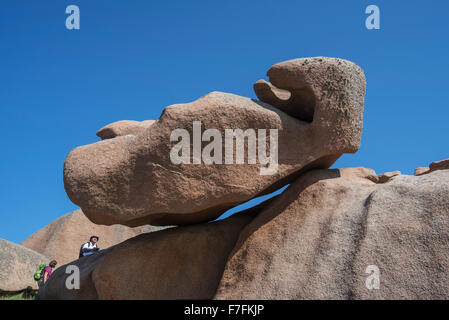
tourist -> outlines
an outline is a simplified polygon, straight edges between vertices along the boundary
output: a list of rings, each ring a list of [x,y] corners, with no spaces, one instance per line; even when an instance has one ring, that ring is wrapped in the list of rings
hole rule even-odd
[[[38,284],[39,288],[48,281],[52,273],[52,270],[56,267],[57,263],[57,261],[56,260],[52,260],[49,264],[49,265],[45,267],[42,271],[42,274],[40,279],[38,282]]]
[[[80,258],[84,256],[92,255],[93,254],[98,251],[99,251],[99,249],[97,245],[99,238],[98,236],[91,236],[89,242],[86,243],[81,246],[79,257]]]

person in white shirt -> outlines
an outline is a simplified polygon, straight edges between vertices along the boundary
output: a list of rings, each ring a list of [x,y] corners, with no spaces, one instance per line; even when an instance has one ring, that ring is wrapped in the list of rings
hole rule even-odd
[[[98,251],[99,251],[99,247],[97,245],[98,240],[99,240],[98,236],[91,236],[89,242],[85,243],[82,247],[81,250],[82,256],[86,256],[91,255]]]

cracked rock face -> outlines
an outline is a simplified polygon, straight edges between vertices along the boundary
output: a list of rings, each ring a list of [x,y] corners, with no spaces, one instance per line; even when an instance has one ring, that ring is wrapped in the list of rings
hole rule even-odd
[[[311,168],[328,168],[344,153],[355,153],[359,148],[363,122],[363,105],[365,89],[365,79],[362,69],[349,61],[333,58],[307,58],[288,61],[274,65],[267,73],[271,82],[259,81],[254,85],[259,101],[227,93],[213,92],[193,102],[166,107],[158,120],[144,125],[136,122],[121,122],[112,124],[100,130],[98,135],[105,140],[74,149],[67,157],[64,168],[64,185],[69,198],[80,207],[89,219],[98,224],[122,224],[134,227],[145,224],[162,225],[177,225],[197,223],[213,220],[230,208],[256,197],[273,191],[292,181],[302,172]],[[239,129],[251,136],[251,129],[255,132],[254,140],[245,140],[243,163],[237,163],[236,149],[231,158],[231,164],[225,164],[226,144],[234,140],[226,138],[226,129]],[[176,145],[181,141],[179,135],[175,141],[171,141],[172,133],[180,129],[189,135],[188,148],[183,150],[184,163],[174,163],[170,155]],[[261,174],[266,168],[260,161],[260,153],[264,146],[270,156],[275,154],[273,145],[277,145],[277,164],[270,174]],[[246,154],[251,145],[257,146],[256,160],[253,164]],[[204,154],[213,156],[215,160],[212,164],[204,162]],[[271,139],[275,136],[270,129],[277,130],[277,144]],[[204,132],[209,129],[214,129],[212,138]],[[200,133],[194,130],[195,124],[200,124]],[[195,144],[200,146],[200,153],[195,153]],[[210,153],[212,142],[215,150]],[[188,149],[191,154],[184,153]],[[265,132],[265,136],[258,133]]]

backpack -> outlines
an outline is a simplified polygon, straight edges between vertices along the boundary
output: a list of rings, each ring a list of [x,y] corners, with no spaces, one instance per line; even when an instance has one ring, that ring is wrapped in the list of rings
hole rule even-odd
[[[43,274],[42,275],[44,268],[45,270],[46,266],[45,264],[41,264],[38,269],[35,273],[34,275],[34,279],[35,281],[39,281],[42,278]]]
[[[83,251],[82,250],[84,245],[88,243],[88,242],[84,243],[83,243],[80,248],[79,253],[79,258],[81,258],[85,255],[83,255]]]

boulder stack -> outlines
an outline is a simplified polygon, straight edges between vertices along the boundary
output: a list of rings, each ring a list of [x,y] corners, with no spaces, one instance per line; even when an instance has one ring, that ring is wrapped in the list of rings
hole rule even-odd
[[[159,119],[147,126],[129,122],[112,124],[100,130],[99,135],[110,139],[77,148],[68,155],[64,168],[64,183],[69,198],[80,207],[89,219],[98,224],[123,224],[133,227],[145,224],[160,225],[181,225],[206,222],[215,219],[228,209],[254,198],[271,192],[293,181],[301,172],[314,168],[328,168],[344,153],[353,153],[358,150],[363,126],[363,108],[365,89],[365,78],[362,69],[353,63],[342,59],[320,57],[292,60],[275,65],[267,72],[272,83],[256,82],[255,89],[261,101],[226,93],[213,92],[191,103],[174,105],[165,108]],[[262,161],[252,163],[248,158],[240,163],[232,150],[229,156],[224,145],[230,142],[233,150],[234,138],[226,138],[226,129],[254,133],[254,145],[258,146],[258,161],[263,146],[276,163],[269,172]],[[183,150],[184,162],[175,164],[171,157],[181,131],[187,135],[187,150]],[[290,92],[291,98],[285,100],[275,94],[280,90]],[[205,155],[213,154],[214,161],[210,163],[203,161]],[[212,153],[206,152],[210,144],[217,146]],[[276,150],[270,149],[274,143],[272,139],[276,139]],[[245,144],[245,152],[249,149],[249,138]],[[231,163],[225,163],[228,155]]]
[[[363,70],[353,63],[342,59],[318,57],[292,60],[276,64],[268,70],[269,81],[259,80],[253,85],[259,101],[227,93],[213,92],[193,102],[166,107],[158,120],[147,122],[120,121],[102,128],[97,135],[104,140],[74,149],[67,157],[64,168],[64,183],[68,195],[93,223],[106,225],[121,224],[131,227],[146,225],[178,225],[172,228],[139,235],[93,255],[68,263],[78,266],[81,272],[81,290],[68,290],[64,285],[69,275],[60,267],[39,292],[38,299],[381,299],[449,299],[449,169],[447,160],[430,164],[429,168],[417,169],[416,176],[402,175],[398,170],[379,174],[367,168],[327,169],[344,153],[353,153],[358,150],[362,133],[365,80]],[[288,185],[281,194],[257,206],[220,221],[213,221],[229,208]],[[117,233],[132,235],[133,229],[111,230],[110,237]]]

